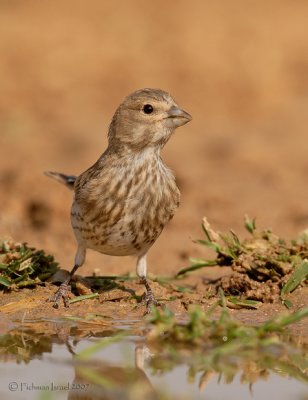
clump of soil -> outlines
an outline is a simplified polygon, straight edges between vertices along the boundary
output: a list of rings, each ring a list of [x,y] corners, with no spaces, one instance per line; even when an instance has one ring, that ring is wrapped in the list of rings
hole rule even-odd
[[[216,287],[217,288],[221,287],[226,295],[239,296],[242,298],[259,301],[266,302],[274,302],[278,298],[280,294],[280,290],[279,286],[275,283],[271,281],[263,282],[259,282],[252,279],[242,273],[238,273],[234,271],[230,276],[226,277],[222,277]]]
[[[246,216],[245,225],[251,236],[241,242],[233,231],[228,235],[223,235],[214,231],[205,218],[203,222],[203,229],[207,240],[198,240],[199,243],[216,251],[216,260],[197,260],[198,264],[192,265],[190,269],[197,269],[198,265],[202,267],[208,265],[231,266],[232,273],[219,279],[214,283],[217,292],[221,287],[225,295],[238,296],[242,298],[264,302],[273,302],[294,290],[308,278],[308,235],[305,231],[296,239],[288,242],[274,234],[270,230],[256,231],[255,220],[249,220]]]

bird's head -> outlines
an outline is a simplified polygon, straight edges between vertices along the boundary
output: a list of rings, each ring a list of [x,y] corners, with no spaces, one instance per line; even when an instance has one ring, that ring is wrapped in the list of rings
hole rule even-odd
[[[128,148],[134,151],[140,151],[147,147],[152,147],[161,148],[168,140],[175,129],[191,120],[191,116],[179,107],[169,93],[158,89],[143,89],[135,92],[126,97],[116,111],[112,120],[109,130],[109,145],[119,146]]]

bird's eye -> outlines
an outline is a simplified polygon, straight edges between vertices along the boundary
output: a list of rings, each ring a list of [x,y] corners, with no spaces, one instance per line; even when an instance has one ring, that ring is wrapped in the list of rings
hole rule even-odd
[[[143,108],[143,112],[146,114],[151,114],[154,110],[152,105],[150,104],[145,104]]]

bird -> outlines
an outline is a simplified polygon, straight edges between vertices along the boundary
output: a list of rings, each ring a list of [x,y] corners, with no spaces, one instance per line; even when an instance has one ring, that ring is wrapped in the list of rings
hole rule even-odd
[[[192,117],[178,105],[169,93],[160,89],[145,88],[136,91],[127,96],[116,110],[109,126],[107,148],[92,166],[78,176],[46,171],[46,175],[64,184],[74,192],[70,215],[71,223],[77,242],[77,249],[73,268],[50,300],[57,309],[63,299],[64,307],[69,307],[68,298],[71,280],[76,271],[84,264],[87,249],[91,249],[107,255],[116,256],[136,256],[136,274],[145,288],[144,300],[146,307],[146,312],[150,312],[152,305],[158,305],[147,278],[147,253],[161,233],[164,227],[172,218],[180,203],[180,192],[177,186],[173,172],[166,166],[161,157],[161,151],[176,129],[190,121]]]

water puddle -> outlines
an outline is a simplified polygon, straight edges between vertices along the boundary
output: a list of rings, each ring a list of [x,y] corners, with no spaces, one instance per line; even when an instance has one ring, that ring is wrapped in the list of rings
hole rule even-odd
[[[285,338],[283,347],[275,339],[267,344],[266,352],[262,346],[258,349],[245,346],[241,348],[224,347],[222,351],[214,346],[192,346],[188,343],[176,345],[169,341],[149,340],[148,329],[143,320],[112,321],[107,319],[97,322],[66,318],[62,320],[25,321],[19,326],[11,326],[8,332],[4,332],[0,335],[1,373],[0,398],[11,399],[147,399],[244,399],[258,400],[268,398],[272,400],[307,399],[308,394],[307,385],[307,348],[302,344],[300,337]]]

